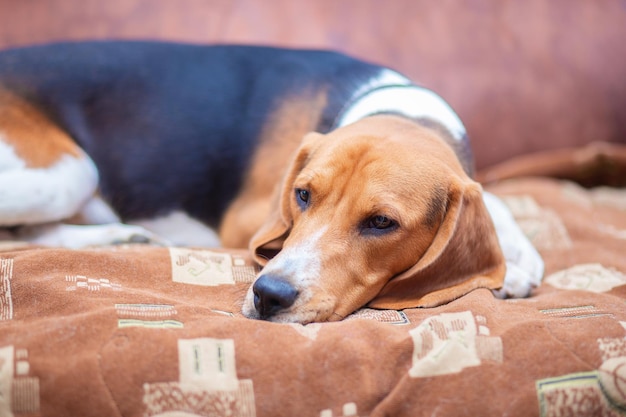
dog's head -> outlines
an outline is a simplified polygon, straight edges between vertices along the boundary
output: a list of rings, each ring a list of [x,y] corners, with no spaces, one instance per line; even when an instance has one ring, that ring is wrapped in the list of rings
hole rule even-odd
[[[307,134],[287,171],[272,214],[251,241],[251,249],[257,261],[266,266],[247,293],[242,312],[248,317],[280,322],[332,321],[341,319],[364,305],[379,308],[401,308],[434,306],[454,299],[477,287],[497,288],[502,285],[505,266],[493,225],[482,200],[481,187],[466,175],[452,149],[432,130],[396,116],[373,116],[324,135],[316,133]]]

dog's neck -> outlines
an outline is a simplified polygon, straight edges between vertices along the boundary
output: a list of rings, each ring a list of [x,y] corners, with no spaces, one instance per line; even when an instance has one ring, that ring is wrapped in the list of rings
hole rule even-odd
[[[401,116],[437,131],[440,135],[455,151],[467,173],[471,176],[474,170],[473,163],[473,157],[464,125],[451,107],[439,96],[432,91],[414,84],[407,78],[389,69],[385,69],[379,74],[371,79],[356,91],[339,113],[334,123],[333,129],[348,125],[366,117],[378,114],[392,114]]]
[[[466,134],[465,128],[460,119],[450,106],[440,97],[432,91],[414,84],[408,79],[397,73],[388,69],[382,71],[379,75],[373,78],[355,92],[352,97],[340,112],[335,121],[335,128],[347,125],[368,116],[383,113],[391,113],[403,116],[415,120],[430,120],[440,124],[448,130],[454,139],[461,141]]]

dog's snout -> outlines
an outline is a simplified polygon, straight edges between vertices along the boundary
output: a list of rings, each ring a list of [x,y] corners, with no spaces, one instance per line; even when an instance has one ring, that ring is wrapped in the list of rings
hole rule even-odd
[[[254,305],[259,314],[262,319],[266,319],[280,311],[290,307],[295,301],[299,293],[292,285],[280,278],[272,275],[266,274],[259,277],[253,285],[254,301]]]

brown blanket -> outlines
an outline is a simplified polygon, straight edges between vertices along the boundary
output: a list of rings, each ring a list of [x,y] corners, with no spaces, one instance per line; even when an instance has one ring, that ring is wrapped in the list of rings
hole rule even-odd
[[[505,200],[546,261],[546,279],[529,299],[497,301],[488,290],[477,290],[440,308],[393,311],[362,309],[341,322],[303,325],[276,324],[245,319],[240,312],[241,300],[256,271],[246,253],[135,246],[74,250],[9,247],[0,252],[0,416],[373,416],[476,416],[499,415],[526,416],[614,416],[626,414],[626,190],[615,188],[584,189],[570,182],[543,178],[510,179],[487,187]]]

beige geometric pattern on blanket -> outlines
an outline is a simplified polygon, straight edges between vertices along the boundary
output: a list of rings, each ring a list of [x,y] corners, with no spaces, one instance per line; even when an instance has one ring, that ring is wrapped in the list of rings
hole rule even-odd
[[[451,374],[460,372],[466,368],[480,365],[483,359],[502,362],[502,342],[500,338],[488,336],[488,328],[483,324],[477,325],[476,320],[470,311],[456,313],[444,313],[427,319],[414,329],[409,332],[414,342],[413,360],[409,375],[414,378]],[[478,321],[484,321],[480,317]]]
[[[363,319],[374,320],[379,322],[397,325],[402,325],[409,324],[410,322],[407,316],[403,311],[389,310],[379,310],[368,308],[362,308],[346,317],[344,320],[359,319]]]
[[[143,401],[146,407],[145,416],[172,415],[176,412],[187,416],[252,417],[256,415],[252,380],[238,380],[236,373],[235,352],[234,341],[230,339],[197,338],[197,339],[178,339],[179,369],[179,381],[149,383],[145,383]]]
[[[552,274],[544,279],[545,282],[556,288],[568,290],[584,290],[599,293],[607,292],[614,288],[622,285],[626,285],[626,275],[612,268],[607,268],[600,264],[594,263],[592,264],[580,264]]]
[[[332,410],[326,409],[321,411],[319,417],[358,417],[356,404],[352,402],[343,405],[342,410],[342,415],[335,415]]]
[[[12,346],[0,347],[0,416],[7,417],[12,417],[17,414],[34,413],[38,413],[40,408],[39,378],[35,377],[29,376],[30,366],[28,359],[28,351],[25,349],[15,349],[13,345]]]
[[[539,404],[539,413],[540,417],[565,416],[593,416],[616,417],[624,415],[612,406],[602,391],[596,371],[569,374],[559,377],[543,379],[537,382],[537,389]]]
[[[172,278],[174,282],[206,286],[231,285],[237,282],[253,282],[256,272],[253,267],[245,265],[245,260],[237,256],[233,256],[230,254],[206,250],[170,247],[169,250],[172,268]]]
[[[116,304],[115,307],[118,317],[118,328],[138,327],[151,328],[172,329],[174,328],[179,329],[184,327],[183,323],[174,319],[177,315],[177,311],[174,306],[162,304]]]
[[[602,363],[602,364],[598,370],[599,382],[602,388],[602,390],[609,399],[611,403],[618,406],[623,409],[626,407],[626,357],[619,357],[615,358],[612,358]]]
[[[0,259],[0,321],[7,320],[11,320],[13,317],[13,303],[11,291],[11,282],[13,270],[13,259]]]
[[[602,187],[598,187],[589,191],[590,197],[596,205],[601,205],[603,206],[616,208],[621,210],[626,211],[626,193],[624,193],[623,189],[618,188]]]
[[[626,338],[599,338],[597,342],[603,361],[597,371],[575,373],[537,381],[537,388],[540,410],[540,416],[559,416],[563,415],[580,416],[584,415],[595,416],[623,416],[626,405]]]
[[[65,281],[67,282],[66,291],[74,291],[85,290],[91,292],[108,291],[106,290],[118,291],[122,291],[122,285],[112,282],[108,279],[102,278],[89,277],[84,275],[65,275]]]
[[[614,404],[622,409],[626,409],[626,338],[602,338],[597,341],[602,354],[603,363],[598,370],[599,382],[605,394],[610,400]],[[624,326],[624,322],[620,323]]]
[[[538,205],[534,198],[528,195],[523,195],[515,196],[510,195],[501,197],[503,201],[511,211],[518,224],[524,233],[531,241],[537,250],[543,250],[566,249],[571,248],[572,242],[567,230],[557,213],[552,210],[543,208]]]
[[[601,186],[590,189],[585,188],[575,183],[568,182],[563,184],[562,188],[562,192],[565,197],[583,207],[590,208],[594,206],[604,206],[626,211],[626,193],[620,188],[614,188]]]
[[[11,405],[11,395],[14,376],[14,361],[13,363],[14,350],[13,346],[9,346],[5,347],[0,347],[0,415],[5,416],[12,416]]]

